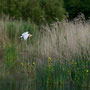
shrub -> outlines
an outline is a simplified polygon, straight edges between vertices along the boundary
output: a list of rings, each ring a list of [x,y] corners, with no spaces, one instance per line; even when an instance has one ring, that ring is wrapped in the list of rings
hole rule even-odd
[[[1,13],[3,13],[7,15],[9,14],[12,18],[13,16],[15,20],[16,17],[16,19],[23,18],[24,20],[28,20],[26,19],[31,18],[29,19],[37,24],[41,24],[43,22],[43,18],[45,18],[46,21],[50,23],[57,20],[56,19],[57,17],[60,21],[61,20],[64,18],[66,10],[65,12],[65,9],[63,7],[63,0],[20,0],[22,1],[12,0],[14,1],[4,0],[6,1],[2,1],[1,0],[0,5],[2,8],[0,8],[1,10],[0,14]]]

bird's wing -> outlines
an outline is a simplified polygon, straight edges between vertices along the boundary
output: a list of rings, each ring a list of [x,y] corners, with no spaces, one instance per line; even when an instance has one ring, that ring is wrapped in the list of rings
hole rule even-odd
[[[25,32],[21,35],[23,36],[29,33],[27,32]]]

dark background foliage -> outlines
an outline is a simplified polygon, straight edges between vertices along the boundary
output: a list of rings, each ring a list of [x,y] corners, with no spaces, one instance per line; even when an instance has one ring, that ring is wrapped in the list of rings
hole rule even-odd
[[[64,0],[64,5],[66,10],[69,14],[69,18],[71,18],[71,19],[77,16],[78,13],[83,13],[85,15],[86,19],[89,17],[90,17],[90,0]]]

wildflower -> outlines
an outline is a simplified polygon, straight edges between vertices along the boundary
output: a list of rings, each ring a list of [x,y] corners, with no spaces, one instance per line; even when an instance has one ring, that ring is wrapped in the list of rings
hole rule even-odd
[[[23,62],[22,64],[21,62],[21,66],[24,66]]]
[[[86,70],[86,74],[87,73],[90,71]]]
[[[33,65],[35,65],[34,61],[32,64]]]
[[[52,58],[50,57],[48,57],[48,61],[51,61]]]

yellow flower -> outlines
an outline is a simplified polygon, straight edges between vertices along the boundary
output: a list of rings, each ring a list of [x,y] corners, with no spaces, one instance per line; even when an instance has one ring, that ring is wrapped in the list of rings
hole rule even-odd
[[[86,70],[86,74],[87,73],[90,71]]]
[[[35,65],[34,61],[32,64]]]
[[[52,58],[50,57],[48,57],[48,61],[51,61]]]
[[[23,62],[22,64],[21,62],[21,66],[24,66]]]

